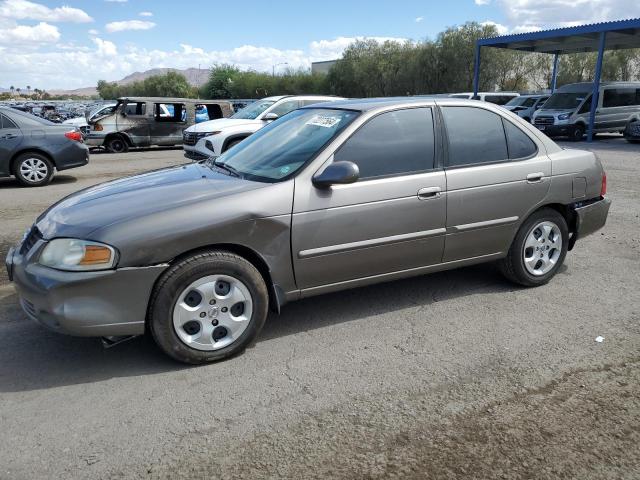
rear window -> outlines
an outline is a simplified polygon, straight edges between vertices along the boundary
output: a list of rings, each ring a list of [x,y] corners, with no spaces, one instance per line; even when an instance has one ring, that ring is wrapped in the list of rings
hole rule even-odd
[[[537,146],[529,136],[519,128],[510,122],[503,119],[504,126],[507,139],[509,158],[513,160],[518,159],[522,159],[530,157],[537,153]]]
[[[0,115],[0,128],[2,128],[9,129],[9,128],[13,129],[18,128],[16,124],[10,119],[6,116],[4,115]]]
[[[632,88],[609,88],[604,90],[603,101],[603,107],[614,107],[635,106],[640,104],[640,89]]]

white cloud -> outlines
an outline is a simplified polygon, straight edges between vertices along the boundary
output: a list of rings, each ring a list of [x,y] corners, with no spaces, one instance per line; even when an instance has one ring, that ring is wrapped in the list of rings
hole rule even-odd
[[[499,0],[499,4],[514,29],[537,29],[569,26],[630,18],[640,17],[640,2],[629,0]]]
[[[485,26],[489,25],[495,27],[498,34],[499,35],[504,35],[509,34],[510,30],[507,26],[491,21],[484,21],[486,22],[481,22],[481,25]]]
[[[105,0],[106,2],[115,3],[127,3],[128,0]]]
[[[416,23],[421,23],[424,19],[424,17],[420,16],[418,17],[416,17],[415,20]]]
[[[112,57],[117,55],[117,48],[115,44],[111,41],[103,40],[99,38],[94,38],[93,41],[97,47],[97,54],[104,57]]]
[[[490,2],[490,0],[474,0],[474,1],[476,5],[481,6],[488,5]]]
[[[379,42],[390,41],[404,42],[408,39],[393,37],[337,37],[336,39],[315,41],[311,42],[310,47],[310,53],[311,61],[333,60],[341,57],[344,50],[351,44],[357,40],[363,40],[368,39],[375,40]]]
[[[44,22],[41,22],[35,26],[17,25],[10,27],[0,29],[0,43],[13,46],[34,46],[53,42],[57,42],[60,38],[60,33],[57,27]]]
[[[146,17],[152,17],[153,15],[153,13],[148,11],[143,11],[139,13],[139,16]]]
[[[61,22],[84,23],[92,22],[94,20],[87,13],[80,9],[67,6],[58,7],[53,9],[41,4],[32,2],[25,0],[5,0],[0,3],[0,17],[18,20],[32,20],[52,22]]]
[[[122,31],[133,30],[148,30],[156,26],[154,22],[138,20],[130,20],[126,21],[118,21],[109,23],[105,25],[105,29],[110,33]]]
[[[99,33],[99,31],[95,29],[92,29],[88,30],[88,32],[90,35],[98,35]]]

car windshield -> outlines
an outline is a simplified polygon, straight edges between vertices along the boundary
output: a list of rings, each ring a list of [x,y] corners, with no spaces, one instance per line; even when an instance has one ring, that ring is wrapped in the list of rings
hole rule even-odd
[[[277,182],[288,178],[299,170],[358,116],[359,112],[344,110],[322,109],[301,109],[290,113],[263,128],[216,159],[209,160],[208,165],[212,168],[222,168],[249,180],[268,182]]]
[[[520,96],[522,97],[515,97],[513,98],[504,105],[506,106],[518,106],[522,104],[528,97],[524,97]]]
[[[544,109],[567,109],[574,110],[581,104],[588,94],[587,92],[573,92],[571,93],[554,93],[544,104]]]
[[[273,100],[260,100],[252,103],[246,107],[234,114],[231,118],[238,119],[247,119],[254,120],[268,108],[276,102]]]

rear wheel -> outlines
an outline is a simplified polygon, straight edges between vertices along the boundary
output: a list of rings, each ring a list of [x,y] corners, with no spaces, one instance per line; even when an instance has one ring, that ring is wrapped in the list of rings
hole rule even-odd
[[[163,351],[175,359],[184,363],[197,364],[221,360],[244,350],[255,338],[264,324],[268,310],[268,294],[266,285],[259,271],[247,260],[230,252],[212,251],[194,255],[183,260],[172,267],[165,273],[155,289],[150,310],[149,326],[156,342]]]
[[[19,156],[16,160],[14,166],[14,173],[17,180],[24,186],[33,187],[37,187],[46,185],[50,182],[54,172],[54,167],[48,158],[43,155],[36,153],[26,153]]]
[[[502,273],[511,281],[526,286],[536,286],[545,284],[553,278],[564,261],[568,249],[569,231],[564,217],[554,210],[546,208],[533,213],[521,226],[510,248],[506,258],[501,261],[500,266]]]
[[[126,141],[123,137],[119,135],[115,135],[107,139],[105,145],[108,151],[112,153],[126,153],[129,147]]]

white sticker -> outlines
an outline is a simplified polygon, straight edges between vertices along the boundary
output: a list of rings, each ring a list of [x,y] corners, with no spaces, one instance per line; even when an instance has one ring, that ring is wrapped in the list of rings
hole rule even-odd
[[[316,115],[306,122],[306,125],[320,126],[321,127],[329,128],[333,127],[338,124],[342,119],[339,117],[320,115]]]

